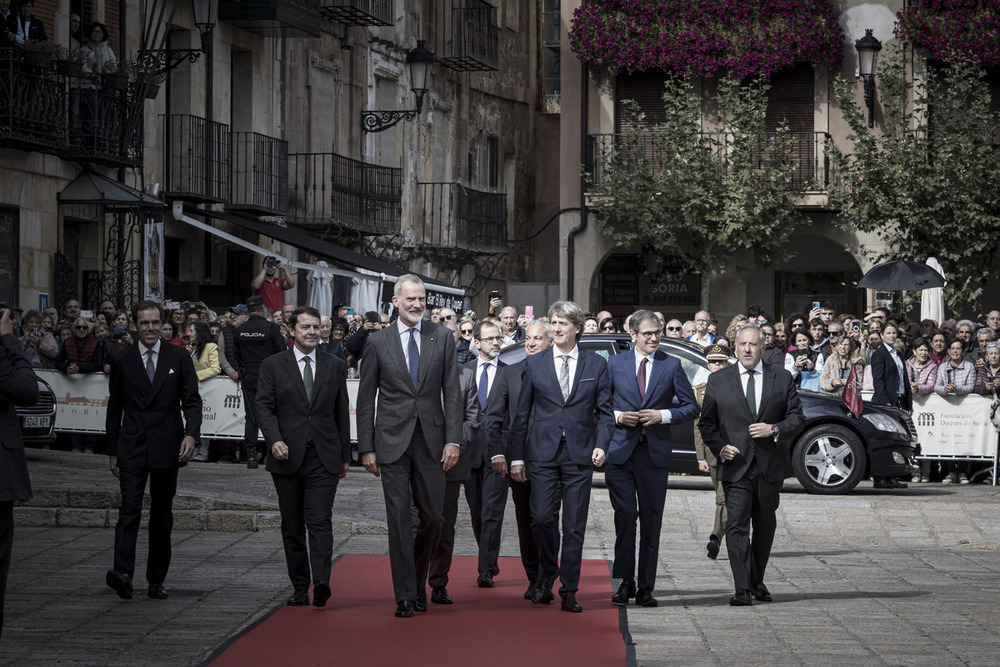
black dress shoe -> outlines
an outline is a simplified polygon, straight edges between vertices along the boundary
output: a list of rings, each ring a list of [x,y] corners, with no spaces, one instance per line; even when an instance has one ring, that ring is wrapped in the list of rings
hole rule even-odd
[[[711,559],[717,559],[718,555],[720,551],[720,540],[716,536],[712,535],[709,540],[706,546],[707,552],[707,556]]]
[[[908,488],[908,484],[901,481],[897,479],[893,479],[893,488],[902,489]]]
[[[897,488],[895,483],[893,479],[889,478],[876,478],[873,484],[873,488],[878,489],[892,489]]]
[[[528,600],[532,600],[534,591],[536,587],[536,582],[531,582],[525,591],[523,595],[524,599]]]
[[[437,604],[449,605],[453,604],[453,600],[448,593],[446,587],[442,586],[432,588],[431,601]]]
[[[479,575],[477,579],[477,583],[478,587],[483,588],[494,588],[495,584],[494,583],[493,576],[490,572],[486,572]]]
[[[307,591],[294,591],[292,595],[287,599],[286,604],[288,606],[307,606],[309,603],[309,596]]]
[[[330,586],[324,582],[315,582],[313,590],[313,606],[320,607],[324,607],[332,594]]]
[[[571,613],[581,613],[583,610],[582,606],[576,601],[575,594],[571,593],[568,593],[562,596],[561,609]]]
[[[743,591],[738,591],[735,595],[730,598],[729,602],[730,606],[752,606],[753,603],[750,591],[745,590]]]
[[[148,585],[147,592],[149,598],[156,599],[168,599],[168,594],[162,583],[152,583]]]
[[[630,598],[635,598],[637,590],[634,580],[627,579],[623,579],[617,591],[612,597],[612,602],[620,606],[627,605]]]
[[[407,600],[403,600],[398,603],[397,608],[394,613],[395,617],[408,618],[412,617],[413,615],[415,605],[413,601]]]
[[[413,603],[413,610],[419,612],[426,612],[428,606],[427,597],[425,591],[418,594],[416,599]]]
[[[653,597],[651,588],[642,588],[637,591],[635,598],[635,603],[637,606],[650,607],[658,607],[658,601]]]
[[[107,571],[106,578],[106,584],[115,591],[118,596],[123,599],[132,599],[133,595],[133,589],[130,575],[126,573],[122,573],[112,569]]]
[[[495,565],[491,568],[490,572],[493,577],[495,577],[499,575],[500,571],[499,565]]]
[[[533,604],[548,604],[554,601],[555,598],[552,589],[554,583],[559,574],[558,568],[556,572],[549,576],[544,576],[536,582],[534,591],[532,597]]]
[[[772,602],[773,599],[769,591],[765,585],[762,583],[755,586],[753,590],[753,595],[754,599],[764,602]]]

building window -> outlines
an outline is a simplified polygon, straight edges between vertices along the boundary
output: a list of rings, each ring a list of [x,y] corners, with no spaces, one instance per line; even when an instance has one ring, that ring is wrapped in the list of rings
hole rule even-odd
[[[498,137],[492,135],[487,137],[487,186],[493,188],[499,188],[499,165],[500,161]]]
[[[12,304],[18,303],[19,275],[19,211],[18,207],[0,206],[0,301],[5,301]]]

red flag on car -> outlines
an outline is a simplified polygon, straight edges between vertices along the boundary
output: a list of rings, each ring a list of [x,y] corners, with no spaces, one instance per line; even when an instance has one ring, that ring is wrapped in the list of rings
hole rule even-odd
[[[857,373],[857,366],[853,363],[842,395],[842,401],[855,418],[860,418],[863,411],[863,402],[860,383]]]

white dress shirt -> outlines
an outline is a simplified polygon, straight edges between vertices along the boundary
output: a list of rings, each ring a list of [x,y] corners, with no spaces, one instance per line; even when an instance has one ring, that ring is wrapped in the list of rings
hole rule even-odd
[[[568,353],[569,359],[569,374],[570,394],[572,394],[579,355],[580,351],[578,345],[574,345],[573,349]],[[553,347],[553,357],[557,380],[561,377],[561,370],[564,362],[563,358],[563,353],[557,348]],[[561,382],[559,385],[561,390]]]
[[[495,359],[487,362],[480,357],[477,361],[475,376],[475,383],[477,390],[477,400],[478,398],[478,389],[484,366],[487,367],[487,377],[488,381],[487,388],[487,397],[491,393],[497,373],[497,362]]]
[[[638,379],[639,369],[643,359],[647,360],[646,368],[645,385],[643,395],[648,392],[654,361],[654,355],[643,356],[640,351],[636,348],[634,357],[635,365],[635,375]],[[670,409],[660,409],[661,422],[665,424],[671,423],[672,416]],[[614,411],[616,423],[618,422],[620,416],[624,411]]]
[[[305,364],[303,360],[309,357],[314,385],[316,383],[318,376],[317,372],[316,355],[315,349],[308,354],[301,352],[297,347],[293,345],[293,350],[300,375],[304,378]]]
[[[421,323],[418,322],[414,327],[410,327],[405,324],[402,318],[397,318],[397,329],[400,336],[400,341],[407,367],[409,369],[409,352],[410,332],[411,328],[416,329],[416,333],[411,335],[415,336],[418,353],[421,351]]]
[[[150,349],[153,353],[153,357],[154,374],[157,367],[160,356],[160,351],[161,339],[157,338],[156,342],[152,348],[147,348],[144,343],[140,343],[141,358],[143,369],[145,370],[149,353]]]
[[[752,418],[756,419],[759,412],[762,398],[763,380],[763,362],[759,360],[754,369],[755,396],[756,406],[755,412]],[[749,374],[746,368],[741,363],[739,365],[740,378],[744,396],[746,395],[746,390]]]

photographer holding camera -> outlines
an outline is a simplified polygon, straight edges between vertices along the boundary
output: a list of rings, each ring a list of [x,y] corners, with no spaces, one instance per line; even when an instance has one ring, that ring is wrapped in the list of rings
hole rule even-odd
[[[261,270],[254,278],[251,283],[253,294],[262,296],[267,310],[272,313],[281,309],[284,304],[284,292],[295,287],[294,277],[288,270],[285,263],[271,255],[263,260]],[[278,271],[282,272],[283,276],[277,276]]]

